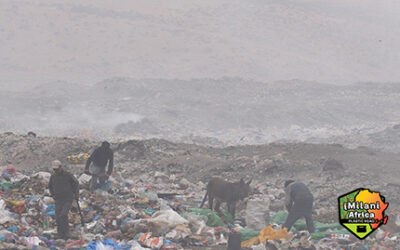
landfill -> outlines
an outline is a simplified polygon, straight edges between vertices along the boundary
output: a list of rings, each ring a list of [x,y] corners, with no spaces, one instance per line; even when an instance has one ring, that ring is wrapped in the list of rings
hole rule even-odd
[[[338,174],[325,171],[323,162],[321,168],[323,176],[309,183],[315,194],[314,211],[313,215],[316,232],[309,234],[304,220],[298,220],[289,232],[281,228],[288,214],[283,205],[285,196],[281,182],[255,178],[251,195],[236,205],[236,218],[232,218],[223,203],[221,213],[199,207],[205,193],[207,178],[179,171],[179,164],[172,166],[161,161],[177,157],[178,152],[186,157],[194,157],[196,151],[188,147],[184,151],[176,145],[161,141],[154,145],[147,147],[149,142],[124,142],[113,144],[116,154],[115,160],[120,162],[106,184],[97,188],[94,192],[89,192],[89,176],[83,173],[85,163],[82,159],[71,161],[71,155],[85,157],[90,151],[57,153],[67,165],[67,169],[77,177],[80,183],[80,193],[79,204],[83,214],[83,226],[75,203],[69,215],[72,238],[67,240],[56,239],[55,206],[47,187],[51,173],[48,167],[44,166],[38,171],[27,168],[28,162],[5,164],[1,167],[0,188],[0,249],[91,249],[95,250],[112,249],[227,249],[230,236],[235,233],[240,235],[242,249],[400,249],[400,213],[395,208],[390,211],[388,224],[380,228],[365,240],[359,240],[338,224],[335,198],[331,191],[336,187],[334,183],[326,183],[327,177],[332,178]],[[280,172],[273,167],[285,169],[285,157],[281,155],[270,159],[256,159],[265,163],[270,175]],[[246,157],[235,155],[238,166],[247,166]],[[226,151],[219,156],[226,158],[235,153]],[[15,138],[19,140],[45,140],[40,138]],[[164,167],[143,169],[151,164]],[[225,179],[234,180],[231,176],[225,174]],[[141,167],[140,173],[132,170]],[[197,153],[206,149],[199,147]]]

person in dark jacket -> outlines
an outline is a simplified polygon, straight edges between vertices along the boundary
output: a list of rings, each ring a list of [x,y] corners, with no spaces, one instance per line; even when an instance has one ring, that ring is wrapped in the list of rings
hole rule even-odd
[[[52,162],[52,165],[54,172],[51,176],[48,187],[51,195],[55,201],[55,209],[57,228],[58,237],[66,240],[66,239],[70,238],[68,215],[69,211],[71,208],[73,200],[79,198],[79,183],[77,179],[70,173],[65,170],[62,165],[60,161],[56,160]]]
[[[113,152],[110,148],[110,144],[105,140],[100,147],[96,148],[86,162],[85,173],[92,175],[92,179],[90,182],[90,188],[93,192],[97,185],[97,179],[99,179],[100,186],[104,185],[106,181],[112,173],[113,169]],[[106,169],[105,171],[108,162],[108,169],[106,173]]]
[[[286,221],[283,226],[285,228],[289,231],[295,222],[300,218],[304,216],[306,220],[307,228],[310,233],[314,232],[314,225],[312,217],[313,199],[314,201],[313,195],[305,184],[301,182],[296,182],[292,180],[285,181],[285,188],[286,198],[285,205],[289,213]]]

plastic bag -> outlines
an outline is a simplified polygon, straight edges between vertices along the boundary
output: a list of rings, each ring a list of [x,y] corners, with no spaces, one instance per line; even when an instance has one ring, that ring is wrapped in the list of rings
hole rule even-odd
[[[88,250],[109,250],[120,249],[118,245],[111,239],[105,239],[101,242],[97,242],[93,241],[88,244],[86,248]]]
[[[118,249],[112,246],[106,245],[105,245],[101,242],[99,242],[96,247],[96,250],[111,250]]]
[[[172,208],[169,206],[167,201],[163,199],[160,199],[160,210],[168,210]]]
[[[242,241],[245,241],[255,237],[259,234],[259,231],[251,230],[253,229],[242,229],[238,232],[240,232]]]
[[[47,172],[40,172],[33,174],[32,177],[36,177],[40,179],[42,183],[46,183],[46,185],[49,181],[51,176],[51,173]]]
[[[205,220],[203,220],[200,218],[199,218],[200,216],[189,213],[186,213],[182,216],[184,216],[184,218],[188,220],[190,224],[189,224],[192,230],[193,233],[197,235],[201,234],[201,233],[206,227]]]
[[[224,222],[221,218],[221,217],[217,215],[217,213],[209,209],[195,208],[188,208],[187,211],[192,214],[197,215],[202,215],[207,217],[206,225],[211,227],[224,226]],[[230,213],[225,210],[221,212],[225,215],[224,216],[226,221],[227,222],[229,223],[233,221],[232,216]]]
[[[165,210],[159,211],[153,214],[152,218],[148,219],[147,221],[155,224],[161,226],[166,226],[170,228],[174,228],[179,225],[182,224],[188,224],[189,222],[173,210],[171,209],[169,210]]]
[[[0,183],[0,188],[12,189],[18,185],[16,183],[6,182],[2,182],[4,183]]]
[[[288,215],[288,213],[284,211],[281,211],[277,212],[274,216],[270,217],[270,224],[284,224],[285,221]]]
[[[6,207],[6,205],[3,199],[0,199],[0,224],[3,224],[9,222],[15,221],[15,220],[12,213],[5,209]]]
[[[288,232],[285,230],[287,229],[275,230],[271,227],[273,226],[269,226],[260,231],[259,235],[249,240],[242,242],[241,246],[244,247],[249,247],[254,245],[265,244],[266,240],[281,239],[288,239],[289,237]]]
[[[339,230],[343,228],[339,223],[323,223],[316,221],[315,220],[314,225],[315,229],[320,232],[322,231],[331,230]],[[283,211],[280,211],[270,218],[270,223],[273,224],[283,224],[285,221],[288,215],[288,213]],[[294,224],[291,230],[291,231],[295,232],[297,231],[306,230],[307,228],[306,222],[303,220],[297,220]]]
[[[25,240],[25,244],[28,246],[37,246],[41,243],[43,242],[39,239],[39,238],[35,236],[36,237],[27,237]]]
[[[54,218],[55,218],[55,204],[51,204],[47,206],[46,211],[46,216],[50,216]]]
[[[248,228],[250,228],[256,230],[261,230],[267,226],[268,225],[265,219],[266,217],[266,213],[268,213],[268,208],[270,204],[270,201],[268,197],[264,196],[260,197],[256,197],[248,200],[247,203],[245,214],[245,220]]]

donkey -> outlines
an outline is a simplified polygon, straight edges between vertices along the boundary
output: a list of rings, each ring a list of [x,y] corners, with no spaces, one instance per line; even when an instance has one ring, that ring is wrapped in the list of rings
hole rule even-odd
[[[243,179],[238,182],[231,183],[226,181],[221,178],[213,177],[209,182],[207,186],[207,191],[201,204],[200,208],[203,206],[208,196],[209,209],[213,210],[213,201],[215,197],[216,201],[215,211],[220,212],[220,207],[221,203],[226,202],[227,204],[229,213],[234,217],[235,213],[236,202],[245,198],[249,196],[251,189],[250,184],[252,180],[245,183]]]

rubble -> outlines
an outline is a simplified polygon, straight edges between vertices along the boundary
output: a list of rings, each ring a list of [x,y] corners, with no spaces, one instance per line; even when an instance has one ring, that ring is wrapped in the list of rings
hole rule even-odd
[[[54,202],[47,189],[50,173],[45,165],[38,171],[26,168],[27,161],[20,164],[4,164],[0,169],[2,174],[0,178],[0,249],[15,248],[19,249],[32,248],[64,249],[68,248],[105,249],[193,249],[209,247],[216,249],[227,246],[230,233],[240,233],[242,243],[246,242],[253,249],[296,249],[300,248],[313,249],[325,249],[340,248],[353,249],[364,246],[396,248],[400,247],[400,211],[393,209],[387,212],[390,217],[388,225],[383,226],[364,241],[357,240],[337,223],[337,194],[342,194],[350,190],[353,184],[350,177],[326,182],[326,175],[318,176],[312,168],[309,174],[314,176],[308,183],[315,196],[314,219],[317,232],[310,234],[306,231],[305,221],[298,220],[287,235],[280,229],[287,215],[283,205],[285,197],[282,186],[284,180],[293,172],[305,179],[308,175],[307,171],[301,173],[288,155],[291,146],[279,145],[272,149],[281,153],[272,152],[268,155],[263,155],[259,146],[251,150],[244,147],[209,150],[205,148],[187,145],[184,150],[178,145],[163,141],[131,141],[112,144],[116,150],[116,167],[109,183],[92,193],[88,192],[88,183],[90,176],[83,174],[84,165],[72,162],[66,166],[79,180],[81,188],[79,204],[82,210],[85,226],[81,226],[78,212],[74,203],[69,219],[74,237],[67,241],[56,239]],[[255,177],[252,195],[241,202],[237,202],[237,217],[232,219],[223,204],[221,214],[206,209],[198,208],[204,196],[207,176],[211,174],[221,174],[232,181],[239,176],[245,178]],[[271,166],[270,155],[279,155],[281,161],[275,161],[276,170],[264,176],[250,175],[257,168],[257,164],[250,165],[253,160],[263,162],[258,166]],[[190,166],[182,158],[191,158],[192,165],[200,164],[200,158],[209,163],[213,160],[214,172],[209,168],[201,170],[199,166]],[[395,197],[396,185],[386,185],[384,191],[379,182],[371,182],[378,191],[393,193]],[[319,156],[315,156],[315,161],[309,159],[307,164],[315,164],[315,169],[320,170]],[[228,167],[241,169],[233,176],[231,172],[222,172]],[[68,162],[66,157],[72,153],[78,155],[82,153],[69,151],[64,153],[64,162]],[[389,202],[395,203],[397,198],[390,198]],[[239,165],[230,159],[238,159]],[[253,151],[256,157],[248,155]],[[176,165],[168,165],[174,161]],[[278,236],[273,232],[281,232]],[[55,154],[61,155],[62,151]]]

